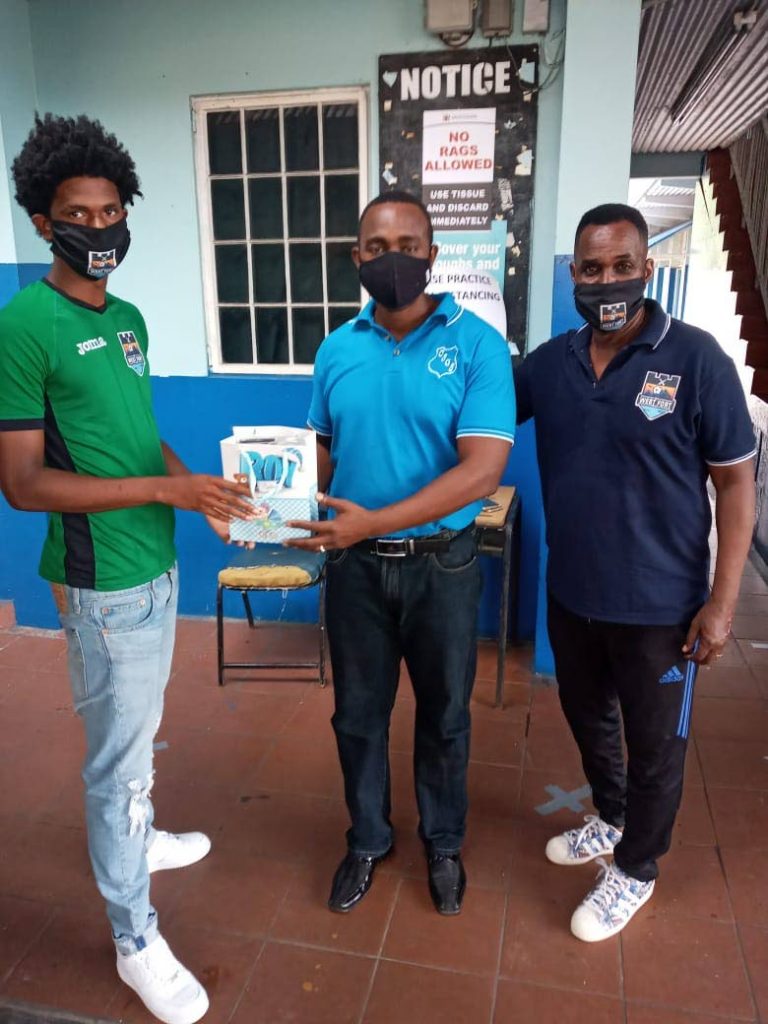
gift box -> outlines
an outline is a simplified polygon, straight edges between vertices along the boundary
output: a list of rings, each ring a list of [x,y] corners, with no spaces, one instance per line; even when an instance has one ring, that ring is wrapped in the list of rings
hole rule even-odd
[[[316,435],[312,430],[279,426],[257,426],[253,427],[234,427],[232,435],[220,441],[223,475],[229,479],[244,479],[249,485],[256,518],[249,520],[233,519],[230,526],[231,540],[273,544],[290,538],[309,537],[308,532],[287,527],[285,523],[291,520],[318,520],[318,510],[316,498],[317,482]]]

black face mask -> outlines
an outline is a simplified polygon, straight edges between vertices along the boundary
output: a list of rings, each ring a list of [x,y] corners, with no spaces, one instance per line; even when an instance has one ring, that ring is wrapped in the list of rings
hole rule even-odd
[[[359,277],[362,285],[377,303],[390,310],[399,310],[411,304],[423,293],[430,279],[430,263],[429,259],[415,257],[391,250],[373,259],[359,263]]]
[[[105,228],[93,228],[65,221],[51,221],[53,238],[51,246],[52,252],[59,257],[75,272],[88,279],[100,279],[110,274],[124,259],[130,244],[130,234],[128,230],[126,217]]]
[[[612,332],[620,330],[636,315],[643,305],[646,282],[642,277],[604,284],[577,284],[574,288],[574,300],[577,311],[593,328],[605,332]]]

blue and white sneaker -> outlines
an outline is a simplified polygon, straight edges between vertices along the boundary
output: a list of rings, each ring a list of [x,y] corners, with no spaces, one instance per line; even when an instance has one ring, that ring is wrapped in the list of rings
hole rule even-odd
[[[598,942],[613,936],[623,929],[633,916],[652,896],[656,881],[643,882],[628,875],[613,863],[599,859],[600,874],[596,885],[574,912],[571,919],[571,930],[574,936],[585,942]]]
[[[622,832],[596,815],[586,815],[583,828],[569,830],[549,840],[545,850],[547,858],[553,863],[560,865],[575,865],[587,863],[598,857],[611,854],[622,837]]]

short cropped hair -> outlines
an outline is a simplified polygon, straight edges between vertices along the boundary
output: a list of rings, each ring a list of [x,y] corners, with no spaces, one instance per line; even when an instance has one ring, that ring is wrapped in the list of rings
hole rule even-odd
[[[429,244],[433,243],[433,228],[430,215],[425,205],[419,198],[404,190],[392,190],[382,193],[371,200],[363,210],[359,220],[358,231],[358,240],[360,236],[360,227],[365,216],[372,207],[388,203],[402,203],[416,206],[423,214],[428,226]]]
[[[643,243],[647,247],[649,235],[647,223],[641,213],[635,208],[625,204],[617,203],[606,203],[593,208],[586,212],[580,220],[575,235],[574,250],[578,244],[579,237],[588,226],[602,226],[627,221],[633,224],[637,229]]]
[[[34,126],[12,166],[17,200],[30,216],[37,214],[49,215],[52,201],[58,187],[63,181],[75,177],[95,177],[107,179],[115,185],[123,205],[133,202],[134,197],[142,195],[133,159],[116,137],[105,130],[99,121],[80,115],[76,117],[64,117],[46,113],[42,119],[36,113]]]

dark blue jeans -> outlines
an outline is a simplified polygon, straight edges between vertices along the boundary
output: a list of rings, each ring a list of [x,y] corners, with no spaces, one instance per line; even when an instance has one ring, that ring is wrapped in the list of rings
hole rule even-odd
[[[347,834],[349,849],[359,855],[379,856],[393,845],[390,817],[389,725],[398,685],[401,660],[405,659],[416,699],[414,770],[421,836],[429,853],[453,853],[460,849],[465,831],[470,725],[469,703],[476,667],[476,625],[481,579],[473,531],[457,534],[447,552],[414,555],[401,558],[383,557],[355,548],[332,553],[327,564],[327,623],[334,677],[335,711],[332,722],[336,735],[352,827]]]

